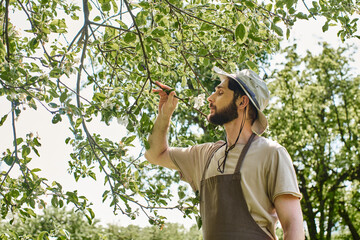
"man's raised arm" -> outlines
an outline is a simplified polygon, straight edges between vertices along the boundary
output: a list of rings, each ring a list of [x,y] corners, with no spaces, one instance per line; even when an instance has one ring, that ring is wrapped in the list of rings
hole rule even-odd
[[[163,90],[167,89],[171,90],[171,88],[158,82],[156,84],[162,88],[158,89],[152,91],[159,93],[160,98],[159,102],[158,115],[156,120],[154,124],[153,130],[148,139],[150,147],[145,153],[145,157],[150,163],[173,169],[177,169],[170,157],[168,149],[168,143],[167,136],[168,130],[170,123],[171,117],[177,105],[178,100],[175,96],[175,92],[173,91],[168,94]]]

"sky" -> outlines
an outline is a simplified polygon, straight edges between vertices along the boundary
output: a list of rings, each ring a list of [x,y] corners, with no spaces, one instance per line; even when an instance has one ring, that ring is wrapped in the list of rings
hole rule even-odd
[[[100,219],[103,224],[112,223],[125,226],[129,224],[134,224],[142,226],[149,225],[145,216],[141,216],[134,221],[130,221],[127,217],[120,215],[115,216],[112,212],[112,208],[107,204],[102,202],[102,196],[104,189],[103,180],[100,176],[98,182],[91,179],[80,179],[77,183],[72,176],[68,172],[68,162],[70,159],[69,153],[72,151],[71,146],[65,144],[65,139],[71,135],[66,119],[60,123],[55,125],[51,123],[52,115],[41,107],[37,111],[30,109],[23,110],[21,116],[16,122],[17,136],[25,138],[26,134],[31,132],[36,135],[40,135],[42,147],[39,150],[40,158],[34,158],[29,167],[43,169],[38,174],[48,179],[50,183],[54,181],[60,182],[65,190],[73,190],[77,189],[80,195],[85,195],[93,204],[93,208],[97,219]],[[338,30],[336,27],[331,27],[328,32],[323,33],[321,28],[324,22],[321,18],[316,20],[312,19],[309,21],[300,21],[296,22],[292,30],[290,39],[281,43],[282,48],[296,42],[298,46],[298,52],[304,54],[307,50],[315,54],[321,52],[318,42],[327,41],[333,47],[345,46],[346,43],[351,45],[356,51],[354,57],[355,62],[352,64],[354,68],[354,74],[360,74],[360,50],[360,39],[352,39],[342,43],[336,35]],[[125,136],[127,133],[124,127],[113,121],[108,127],[104,124],[96,125],[89,124],[90,131],[94,129],[104,137],[114,140],[118,140]],[[12,128],[10,119],[9,117],[2,127],[0,127],[0,154],[7,148],[11,148],[12,142]],[[168,218],[169,222],[177,222],[187,227],[196,224],[196,220],[184,219],[178,211],[171,210],[165,213]],[[0,97],[0,118],[11,110],[10,102],[3,97]],[[271,60],[271,65],[281,64],[284,59],[282,56],[274,55]],[[140,148],[137,143],[137,147],[131,150],[131,154],[137,156]],[[78,30],[80,26],[73,25],[74,33]]]

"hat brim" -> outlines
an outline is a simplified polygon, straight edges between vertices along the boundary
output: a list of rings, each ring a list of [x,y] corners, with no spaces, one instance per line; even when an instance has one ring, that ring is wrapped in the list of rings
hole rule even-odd
[[[258,115],[257,119],[254,122],[251,127],[252,131],[258,135],[260,135],[264,133],[268,126],[268,122],[267,119],[263,113],[257,106],[248,92],[236,79],[236,76],[235,76],[224,71],[219,68],[215,67],[214,66],[214,70],[219,76],[221,81],[223,81],[227,78],[225,77],[229,77],[235,80],[239,85],[248,97],[252,103],[255,108],[257,109]]]

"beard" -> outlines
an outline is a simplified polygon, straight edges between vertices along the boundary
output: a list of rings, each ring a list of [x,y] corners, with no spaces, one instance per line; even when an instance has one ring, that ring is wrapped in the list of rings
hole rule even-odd
[[[216,109],[216,107],[214,107],[214,113],[213,115],[209,114],[208,117],[208,121],[213,124],[218,125],[223,125],[229,122],[230,122],[238,117],[237,107],[234,101],[232,101],[229,105],[222,109],[217,112]]]

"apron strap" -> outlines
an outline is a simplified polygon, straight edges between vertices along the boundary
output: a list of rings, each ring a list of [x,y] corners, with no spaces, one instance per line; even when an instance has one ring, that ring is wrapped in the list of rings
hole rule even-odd
[[[249,139],[245,146],[244,147],[239,157],[239,159],[235,169],[234,174],[236,175],[240,174],[240,170],[244,159],[246,154],[247,154],[248,151],[253,140],[256,135],[257,134],[253,133],[252,134]]]
[[[202,182],[205,178],[205,175],[208,168],[210,164],[211,160],[213,157],[216,151],[220,149],[220,148],[226,144],[226,142],[224,141],[219,141],[215,142],[210,152],[209,158],[208,159],[205,165],[205,166],[202,176],[201,180]]]

